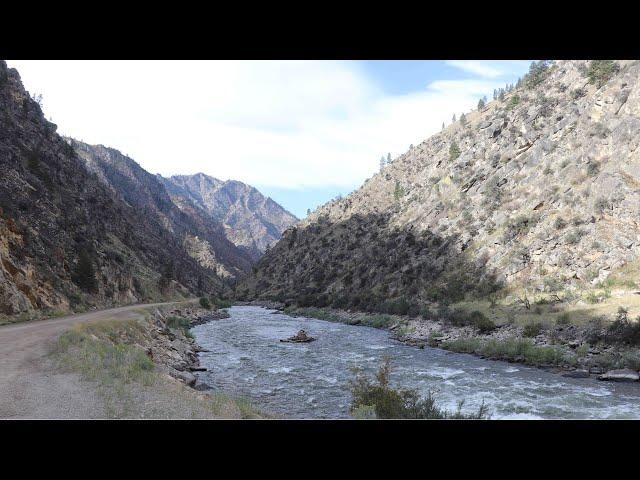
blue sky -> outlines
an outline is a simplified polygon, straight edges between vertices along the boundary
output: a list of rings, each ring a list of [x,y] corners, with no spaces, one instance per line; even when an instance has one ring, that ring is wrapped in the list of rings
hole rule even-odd
[[[33,94],[42,94],[45,115],[57,124],[59,132],[86,142],[113,147],[130,156],[150,172],[166,175],[202,172],[221,179],[236,179],[255,186],[299,217],[339,194],[347,194],[376,172],[380,156],[389,153],[394,158],[439,130],[443,122],[450,123],[452,115],[473,109],[483,94],[490,98],[494,88],[513,82],[528,70],[529,61],[8,61],[9,66],[18,68],[26,88]]]

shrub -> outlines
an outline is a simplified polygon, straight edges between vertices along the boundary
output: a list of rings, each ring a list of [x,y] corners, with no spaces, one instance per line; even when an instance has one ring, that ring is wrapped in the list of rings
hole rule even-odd
[[[470,312],[460,309],[451,309],[444,307],[440,307],[438,311],[438,317],[442,319],[445,322],[457,327],[472,326],[478,329],[479,333],[487,333],[493,331],[496,327],[495,323],[484,315],[482,312],[475,310]]]
[[[567,313],[562,313],[564,314],[559,315],[556,320],[556,324],[561,326],[565,326],[570,324],[570,315]]]
[[[543,281],[544,289],[547,291],[551,292],[555,292],[561,290],[563,285],[561,281],[556,277],[545,277]]]
[[[609,81],[612,76],[619,71],[619,65],[612,60],[592,60],[586,73],[589,80],[589,83],[594,84],[599,88]]]
[[[526,325],[523,330],[523,336],[530,338],[535,337],[540,334],[543,328],[542,324],[538,322],[534,322],[536,323],[531,323]]]
[[[451,161],[455,160],[460,156],[461,152],[460,148],[459,147],[455,141],[453,141],[450,146],[449,151],[449,156]]]
[[[558,230],[564,229],[566,227],[567,223],[563,218],[559,217],[558,216],[554,222],[554,227]]]
[[[481,334],[492,332],[496,327],[495,323],[484,315],[482,312],[476,310],[470,313],[470,321],[473,326],[478,329]]]
[[[391,361],[389,357],[385,357],[376,375],[374,381],[357,370],[355,379],[350,382],[352,397],[350,413],[361,418],[364,413],[368,419],[372,417],[371,413],[375,412],[375,418],[382,419],[481,419],[488,418],[488,408],[483,402],[476,412],[468,414],[462,412],[463,401],[459,403],[457,411],[452,412],[442,409],[437,406],[433,392],[429,391],[425,398],[421,398],[416,389],[393,389],[390,385]]]
[[[190,331],[190,323],[189,319],[182,317],[173,316],[166,319],[166,323],[167,327],[172,329],[179,330],[186,336],[190,338],[194,338],[193,337]]]
[[[520,97],[516,94],[512,96],[507,104],[506,108],[509,110],[512,109],[520,103]]]
[[[505,241],[509,241],[517,236],[522,233],[526,233],[530,229],[537,223],[537,218],[524,215],[520,215],[514,218],[511,218],[506,222],[505,227],[504,235],[503,237]]]
[[[624,307],[619,307],[615,320],[609,327],[607,331],[607,339],[613,343],[619,343],[631,345],[640,345],[640,317],[638,317],[634,323],[628,317],[628,312]]]
[[[232,302],[228,300],[215,297],[212,297],[211,300],[216,307],[220,309],[229,308],[232,306]]]
[[[199,303],[202,308],[209,310],[211,309],[211,304],[208,298],[204,297],[202,297],[199,299]]]

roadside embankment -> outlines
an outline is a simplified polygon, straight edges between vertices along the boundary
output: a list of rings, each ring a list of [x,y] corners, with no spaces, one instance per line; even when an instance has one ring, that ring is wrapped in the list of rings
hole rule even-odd
[[[156,307],[145,310],[142,318],[121,320],[117,319],[78,324],[61,335],[51,349],[51,357],[56,368],[79,374],[82,380],[93,383],[104,403],[104,409],[106,418],[262,418],[260,414],[245,400],[229,396],[222,392],[210,390],[198,383],[195,372],[201,369],[197,354],[201,349],[194,340],[189,330],[192,326],[228,316],[226,310],[211,311],[187,305]]]

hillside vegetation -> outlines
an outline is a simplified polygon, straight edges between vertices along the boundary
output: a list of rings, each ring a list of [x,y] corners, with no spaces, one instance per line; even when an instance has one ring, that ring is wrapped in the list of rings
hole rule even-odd
[[[390,162],[351,195],[325,204],[283,235],[283,239],[262,258],[249,278],[237,288],[238,297],[276,300],[303,306],[328,306],[413,315],[439,304],[511,305],[518,312],[577,310],[584,311],[612,300],[630,304],[636,316],[637,261],[640,241],[638,222],[640,215],[640,63],[633,61],[559,61],[533,63],[529,73],[515,86],[455,122]]]

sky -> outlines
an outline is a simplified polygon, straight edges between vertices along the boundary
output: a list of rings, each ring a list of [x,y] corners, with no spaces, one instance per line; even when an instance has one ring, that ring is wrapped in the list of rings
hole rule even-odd
[[[15,61],[7,61],[8,66],[17,68],[29,93],[41,95],[45,116],[58,125],[58,132],[85,142],[113,147],[132,158],[148,171],[164,175],[204,173],[223,180],[234,179],[253,185],[300,218],[338,194],[347,195],[378,170],[380,157],[389,153],[394,158],[441,129],[442,123],[450,124],[453,115],[472,110],[483,95],[491,98],[494,89],[514,82],[528,70],[529,61],[76,61]]]

